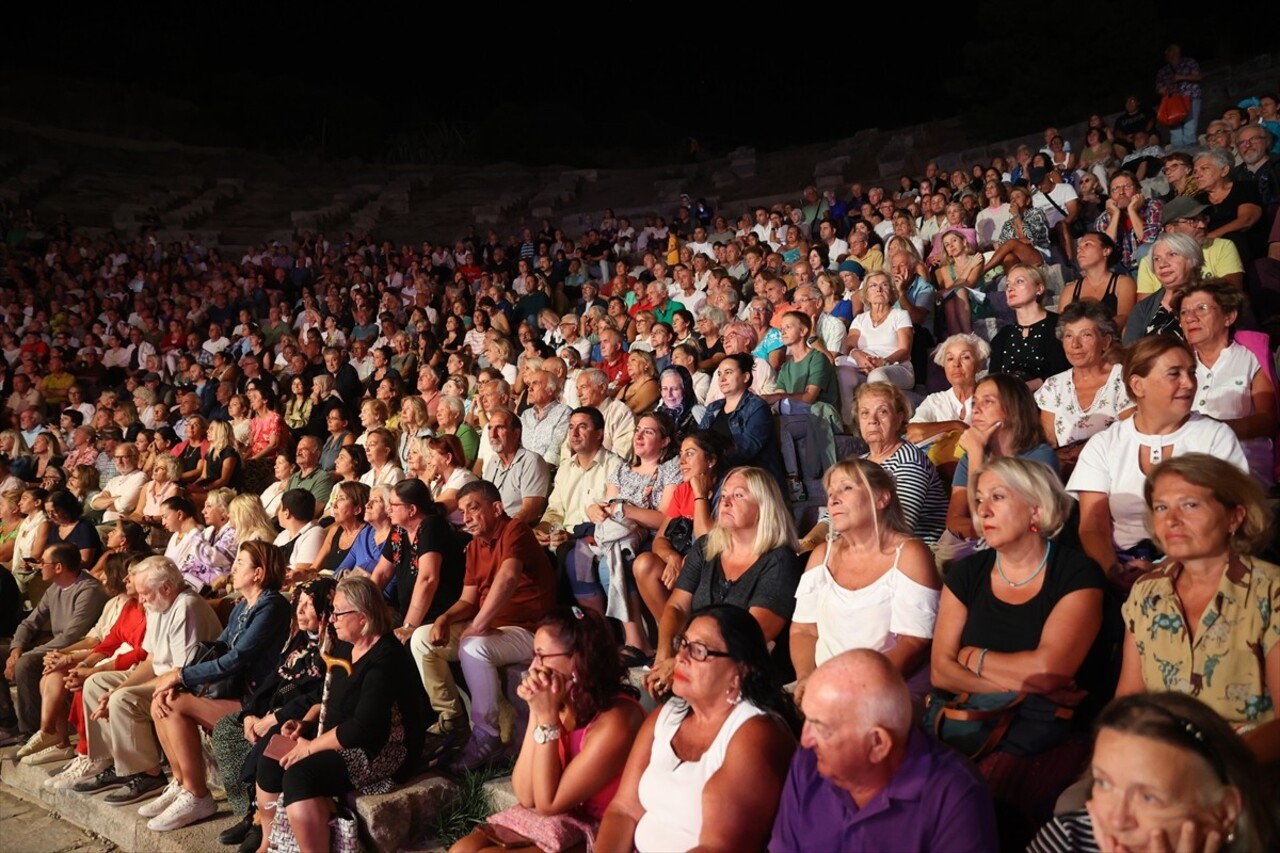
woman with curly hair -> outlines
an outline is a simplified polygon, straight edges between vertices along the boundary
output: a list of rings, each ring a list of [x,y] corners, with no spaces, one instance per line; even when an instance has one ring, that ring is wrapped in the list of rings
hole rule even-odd
[[[530,722],[511,778],[518,804],[498,813],[452,847],[452,853],[472,853],[494,846],[496,827],[516,833],[543,851],[565,850],[579,843],[591,847],[600,821],[619,786],[631,745],[645,718],[615,650],[609,626],[601,614],[575,607],[558,610],[541,622],[534,637],[533,663],[517,692],[530,706]]]

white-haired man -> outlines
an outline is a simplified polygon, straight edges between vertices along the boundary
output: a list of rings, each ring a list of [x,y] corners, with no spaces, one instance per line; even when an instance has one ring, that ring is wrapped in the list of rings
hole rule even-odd
[[[151,708],[154,686],[160,677],[191,661],[199,642],[216,639],[221,631],[220,621],[210,605],[190,587],[173,561],[157,555],[141,561],[131,571],[138,596],[146,612],[147,625],[143,648],[149,656],[129,672],[97,672],[84,683],[83,694],[90,762],[83,779],[71,788],[82,795],[119,787],[105,801],[114,805],[127,805],[158,795],[166,786],[158,743],[151,723]]]

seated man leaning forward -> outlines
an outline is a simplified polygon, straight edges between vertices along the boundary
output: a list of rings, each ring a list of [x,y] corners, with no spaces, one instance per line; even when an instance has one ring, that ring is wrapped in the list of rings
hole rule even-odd
[[[499,694],[503,686],[500,667],[516,666],[526,670],[533,653],[533,630],[554,605],[555,587],[550,561],[529,527],[505,514],[501,494],[493,484],[479,479],[460,488],[458,502],[466,531],[473,537],[465,553],[466,565],[461,598],[431,624],[420,626],[411,637],[410,648],[419,663],[427,693],[439,720],[427,730],[437,753],[454,747],[468,731],[464,708],[448,663],[459,660],[471,694],[471,737],[452,767],[457,770],[472,770],[503,754],[499,725]],[[517,681],[509,680],[517,716],[512,744],[520,745],[528,715],[527,705],[513,695]]]
[[[983,779],[964,757],[912,726],[911,696],[904,681],[884,654],[861,648],[833,657],[813,672],[803,697],[804,727],[782,794],[769,848],[772,852],[825,850],[986,851],[998,849],[993,806]]]

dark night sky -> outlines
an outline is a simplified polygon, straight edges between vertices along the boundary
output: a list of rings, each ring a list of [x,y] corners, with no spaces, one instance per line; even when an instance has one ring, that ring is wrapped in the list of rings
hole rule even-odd
[[[1115,111],[1120,103],[1098,103],[1095,93],[1131,87],[1148,92],[1166,40],[1182,38],[1188,54],[1210,63],[1274,48],[1264,28],[1225,25],[1240,18],[1232,3],[1213,4],[1224,22],[1216,26],[1150,1],[1117,4],[1106,21],[1091,21],[1060,4],[1025,8],[981,0],[924,17],[871,20],[851,5],[824,4],[777,11],[781,20],[745,20],[722,6],[702,11],[646,12],[644,5],[628,6],[627,16],[560,10],[527,20],[485,12],[468,21],[456,16],[465,6],[425,18],[355,6],[344,14],[310,8],[293,17],[263,5],[243,14],[194,3],[135,18],[91,10],[74,20],[31,22],[25,38],[18,23],[0,56],[0,102],[8,114],[87,129],[112,120],[127,132],[287,152],[317,148],[323,134],[326,154],[381,159],[415,153],[440,159],[629,162],[672,160],[693,135],[712,151],[745,144],[773,147],[848,136],[865,126],[888,127],[961,114],[978,132],[1021,132],[1042,122],[1071,122],[1092,111]],[[113,105],[96,113],[82,105],[104,100]],[[962,23],[967,8],[977,24]]]

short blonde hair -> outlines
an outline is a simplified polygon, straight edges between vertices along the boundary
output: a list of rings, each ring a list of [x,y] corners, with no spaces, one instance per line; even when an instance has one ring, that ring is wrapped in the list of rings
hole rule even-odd
[[[990,345],[979,336],[969,333],[952,334],[934,349],[933,360],[938,366],[945,367],[945,359],[948,352],[953,348],[959,346],[966,346],[975,357],[978,371],[986,367],[990,354]]]
[[[1160,463],[1148,474],[1144,487],[1146,529],[1153,531],[1152,507],[1154,487],[1161,477],[1173,475],[1180,477],[1193,485],[1210,490],[1215,500],[1228,510],[1240,507],[1245,508],[1245,516],[1241,524],[1233,531],[1227,531],[1226,541],[1231,551],[1237,554],[1249,555],[1266,545],[1271,531],[1272,512],[1265,493],[1254,477],[1224,460],[1205,453],[1189,453],[1177,455]]]
[[[1039,535],[1045,540],[1054,539],[1063,528],[1071,513],[1074,502],[1065,490],[1057,473],[1043,463],[1016,456],[1006,456],[992,460],[977,473],[977,478],[989,472],[1000,476],[1008,487],[1024,502],[1039,508],[1041,515],[1037,526]]]
[[[394,626],[390,611],[380,592],[369,576],[361,572],[354,572],[345,576],[338,584],[335,595],[342,595],[352,607],[364,617],[366,621],[361,634],[366,637],[379,637],[391,631]]]
[[[235,534],[237,546],[249,540],[259,540],[273,542],[276,536],[275,529],[267,515],[259,495],[255,494],[240,494],[233,498],[227,508]]]
[[[864,396],[879,396],[889,400],[899,420],[899,431],[903,428],[911,418],[913,411],[913,407],[902,391],[890,383],[882,381],[864,383],[854,392],[853,403],[854,422],[853,427],[855,434],[861,437],[857,416],[858,408]]]
[[[793,551],[799,550],[793,518],[789,512],[776,479],[760,468],[744,466],[732,469],[725,477],[724,484],[733,476],[742,476],[746,482],[747,488],[759,507],[759,516],[751,553],[760,556],[773,549],[785,546]],[[719,525],[717,516],[717,523],[708,534],[703,556],[708,561],[726,551],[730,544],[729,534]]]
[[[167,471],[170,481],[176,482],[181,472],[181,467],[176,457],[169,453],[163,453],[155,457],[153,461],[153,472],[155,467],[162,467]]]

